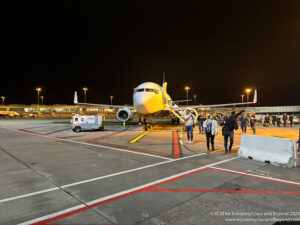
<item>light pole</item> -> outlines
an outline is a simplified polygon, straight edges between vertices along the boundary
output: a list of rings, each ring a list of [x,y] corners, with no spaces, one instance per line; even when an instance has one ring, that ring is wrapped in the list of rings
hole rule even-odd
[[[185,87],[186,93],[187,102],[186,105],[188,105],[188,93],[189,89],[191,88],[187,86]]]
[[[247,97],[247,102],[249,102],[249,93],[253,90],[249,88],[248,88],[244,91],[246,91]]]
[[[40,88],[36,88],[37,94],[37,101],[38,99],[37,104],[39,105],[40,91],[43,89]]]
[[[110,103],[112,106],[112,101],[114,96],[110,96]]]
[[[1,96],[2,102],[3,105],[5,102],[5,97],[3,96]]]
[[[41,105],[43,105],[44,96],[40,96],[41,100]]]
[[[242,104],[243,102],[243,100],[245,95],[243,94],[241,95],[242,99]]]
[[[87,102],[86,93],[88,89],[89,88],[85,87],[83,88],[84,94],[84,100],[86,104]]]
[[[197,95],[193,95],[194,99],[194,105],[196,105],[196,101]]]

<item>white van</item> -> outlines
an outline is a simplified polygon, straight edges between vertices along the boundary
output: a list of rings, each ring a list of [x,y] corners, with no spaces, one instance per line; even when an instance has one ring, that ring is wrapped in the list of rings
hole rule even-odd
[[[78,132],[86,130],[103,130],[104,128],[104,116],[90,115],[79,115],[77,114],[72,116],[72,129],[74,132]]]

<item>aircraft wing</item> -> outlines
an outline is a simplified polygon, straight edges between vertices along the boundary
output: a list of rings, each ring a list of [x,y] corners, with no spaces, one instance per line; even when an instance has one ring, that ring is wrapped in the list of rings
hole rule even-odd
[[[86,103],[79,103],[78,100],[77,93],[75,90],[74,97],[74,104],[79,105],[84,105],[97,106],[102,107],[117,108],[123,108],[125,107],[133,110],[136,108],[132,107],[123,105],[114,105],[102,104]]]
[[[194,109],[203,108],[213,108],[222,107],[231,106],[246,105],[253,104],[257,103],[257,90],[255,90],[254,93],[254,98],[252,102],[236,103],[219,104],[209,105],[203,105],[193,106],[182,108],[180,109],[190,108]]]

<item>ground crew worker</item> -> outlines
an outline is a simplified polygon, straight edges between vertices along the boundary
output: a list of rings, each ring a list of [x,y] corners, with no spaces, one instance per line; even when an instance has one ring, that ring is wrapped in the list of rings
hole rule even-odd
[[[253,135],[254,134],[256,133],[256,127],[257,117],[254,111],[253,111],[250,116],[250,125],[253,131]]]
[[[207,152],[209,153],[210,142],[211,142],[212,148],[213,151],[214,149],[214,139],[218,132],[218,124],[213,115],[210,115],[208,119],[203,123],[203,128],[206,134],[207,146]]]
[[[193,129],[195,122],[196,124],[196,119],[194,115],[192,114],[190,110],[186,110],[186,112],[183,116],[183,117],[185,121],[185,125],[187,134],[188,144],[193,144]]]

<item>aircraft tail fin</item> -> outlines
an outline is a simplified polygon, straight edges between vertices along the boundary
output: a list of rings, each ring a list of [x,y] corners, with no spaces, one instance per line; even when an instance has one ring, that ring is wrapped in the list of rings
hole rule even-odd
[[[77,91],[75,91],[74,96],[74,104],[78,104],[78,102]]]
[[[162,87],[164,85],[165,81],[165,72],[163,72],[163,80]]]
[[[256,91],[255,89],[254,94],[253,104],[257,103],[257,89]]]

